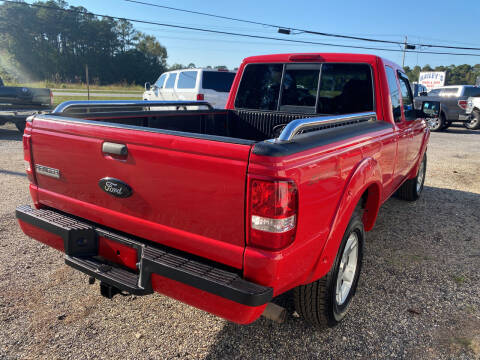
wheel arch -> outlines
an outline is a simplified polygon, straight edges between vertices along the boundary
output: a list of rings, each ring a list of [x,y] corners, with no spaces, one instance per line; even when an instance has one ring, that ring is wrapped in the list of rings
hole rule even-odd
[[[375,224],[381,203],[382,195],[382,175],[380,166],[375,159],[370,157],[363,160],[356,168],[347,183],[345,189],[337,207],[337,211],[331,223],[330,232],[317,260],[310,274],[304,283],[308,283],[316,280],[324,276],[329,271],[335,260],[341,241],[353,214],[359,204],[362,210],[362,220],[366,231],[371,230]]]

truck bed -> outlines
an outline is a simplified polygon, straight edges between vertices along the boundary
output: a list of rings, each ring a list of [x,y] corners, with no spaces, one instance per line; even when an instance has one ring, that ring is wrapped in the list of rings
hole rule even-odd
[[[261,111],[239,110],[188,110],[184,111],[133,111],[108,113],[104,112],[57,114],[50,114],[57,117],[63,115],[83,121],[89,121],[100,122],[104,125],[125,128],[136,128],[143,130],[155,131],[167,133],[172,132],[184,132],[183,136],[207,138],[211,140],[217,140],[236,143],[249,143],[271,139],[278,135],[283,127],[291,121],[302,118],[313,117],[313,115]]]

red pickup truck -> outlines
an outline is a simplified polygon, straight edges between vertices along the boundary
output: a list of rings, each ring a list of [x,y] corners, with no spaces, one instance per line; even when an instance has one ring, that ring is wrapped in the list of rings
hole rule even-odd
[[[438,115],[439,103],[427,102],[415,110],[408,80],[400,67],[378,56],[346,54],[284,54],[248,58],[243,61],[233,83],[226,109],[212,109],[204,102],[68,102],[60,105],[52,114],[29,117],[23,138],[24,154],[34,208],[27,205],[16,208],[16,216],[25,234],[65,253],[65,263],[100,281],[101,294],[110,297],[121,291],[141,295],[156,291],[235,322],[245,324],[253,321],[270,308],[272,298],[292,289],[298,313],[314,324],[333,326],[344,317],[356,289],[361,268],[365,233],[373,228],[381,204],[396,192],[401,199],[416,200],[422,191],[426,168],[426,151],[429,135],[424,117]],[[165,105],[188,108],[180,111],[158,110]],[[187,110],[193,103],[196,110]]]

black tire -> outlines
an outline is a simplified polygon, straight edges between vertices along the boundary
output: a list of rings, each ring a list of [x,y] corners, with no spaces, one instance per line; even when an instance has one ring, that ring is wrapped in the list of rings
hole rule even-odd
[[[467,129],[473,130],[477,130],[480,129],[480,112],[479,110],[475,110],[472,112],[472,116],[470,121],[469,122],[465,122],[464,125]]]
[[[418,199],[423,189],[426,174],[427,162],[427,157],[425,153],[422,162],[418,170],[416,177],[408,180],[398,189],[397,194],[398,198],[402,200],[410,201],[414,201]]]
[[[294,299],[296,311],[308,322],[319,327],[331,327],[336,325],[345,317],[356,291],[361,270],[363,255],[363,247],[365,236],[364,227],[360,211],[355,211],[346,230],[334,263],[328,274],[322,278],[309,284],[297,286],[294,290]],[[357,238],[357,254],[356,265],[350,289],[346,297],[340,305],[337,299],[337,281],[340,274],[340,267],[347,243],[352,234],[355,234]]]
[[[18,121],[14,123],[16,124],[15,125],[20,133],[23,135],[25,129],[26,123],[25,125],[25,121]]]
[[[442,130],[446,130],[451,126],[452,122],[450,121],[445,121],[443,125]]]
[[[441,115],[437,118],[434,118],[428,119],[428,124],[430,131],[435,132],[443,130],[443,127],[445,123],[445,118],[443,114],[439,114]]]

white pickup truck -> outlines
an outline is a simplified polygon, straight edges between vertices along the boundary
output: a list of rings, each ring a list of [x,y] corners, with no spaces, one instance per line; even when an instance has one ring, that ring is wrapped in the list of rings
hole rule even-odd
[[[469,97],[467,103],[466,114],[470,116],[469,129],[475,130],[480,129],[480,97]]]

